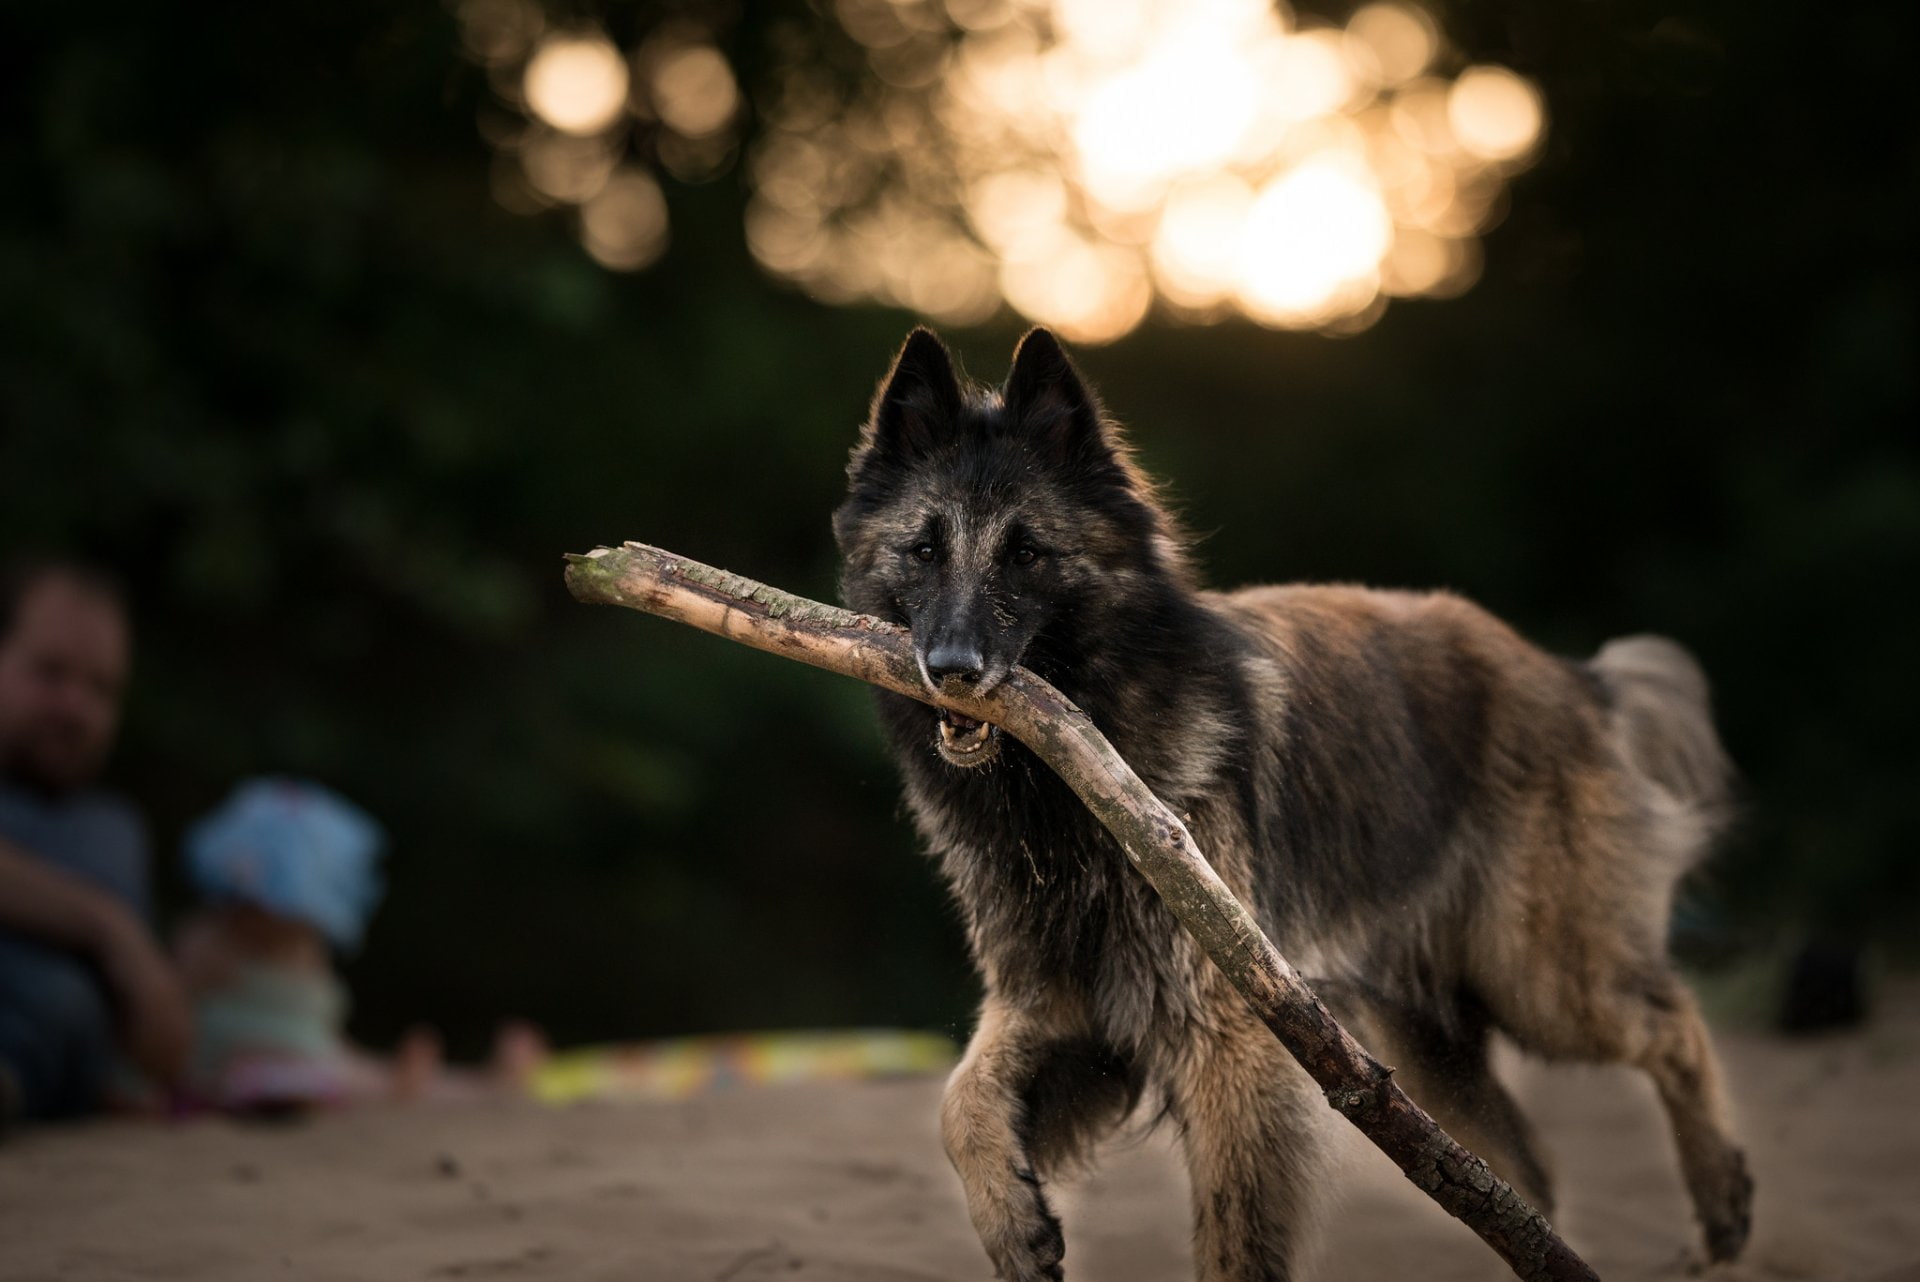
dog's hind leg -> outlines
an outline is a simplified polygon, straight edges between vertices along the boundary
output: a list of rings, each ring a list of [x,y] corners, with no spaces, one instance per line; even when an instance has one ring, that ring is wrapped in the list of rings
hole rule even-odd
[[[1187,1159],[1194,1215],[1194,1256],[1197,1277],[1203,1282],[1285,1282],[1302,1276],[1321,1170],[1322,1135],[1318,1125],[1327,1108],[1310,1081],[1267,1029],[1243,1012],[1234,1012],[1227,1026],[1200,1036],[1170,1082],[1170,1111],[1178,1124]]]
[[[1042,1179],[1080,1155],[1100,1133],[1123,1118],[1137,1096],[1137,1082],[1127,1065],[1092,1040],[1010,1006],[989,993],[967,1053],[947,1084],[941,1115],[944,1144],[965,1189],[970,1216],[990,1258],[1004,1282],[1032,1282],[1063,1277],[1064,1236],[1043,1192]]]
[[[1708,1257],[1715,1262],[1738,1256],[1750,1232],[1753,1185],[1742,1150],[1731,1137],[1726,1099],[1709,1034],[1692,997],[1678,978],[1668,973],[1648,987],[1642,1034],[1635,1040],[1633,1061],[1651,1076],[1672,1125],[1684,1178],[1704,1232]]]
[[[1708,1256],[1715,1262],[1738,1255],[1749,1234],[1753,1186],[1742,1151],[1731,1135],[1728,1103],[1706,1026],[1690,993],[1663,960],[1617,950],[1607,965],[1582,971],[1576,983],[1564,983],[1568,976],[1543,967],[1534,973],[1548,980],[1530,995],[1533,1001],[1499,1014],[1499,1023],[1526,1047],[1552,1058],[1633,1064],[1649,1073],[1670,1121],[1684,1180],[1703,1230]],[[1602,954],[1597,947],[1584,950],[1589,963]]]
[[[1442,1015],[1399,1004],[1369,1003],[1364,1022],[1378,1030],[1381,1057],[1395,1068],[1397,1078],[1415,1101],[1430,1112],[1454,1139],[1481,1157],[1546,1215],[1553,1210],[1550,1172],[1541,1158],[1532,1128],[1510,1094],[1494,1075],[1489,1060],[1490,1025],[1478,1002],[1465,997]]]

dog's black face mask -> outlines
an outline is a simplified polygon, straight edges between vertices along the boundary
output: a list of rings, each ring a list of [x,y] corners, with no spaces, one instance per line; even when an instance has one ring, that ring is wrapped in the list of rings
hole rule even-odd
[[[844,561],[843,596],[851,607],[909,626],[923,679],[931,690],[988,692],[1022,662],[1059,682],[1066,648],[1048,643],[1059,626],[1098,627],[1102,600],[1138,571],[1115,575],[1112,566],[1153,564],[1154,520],[1136,493],[1137,479],[1102,418],[1098,405],[1051,334],[1035,329],[1022,341],[1003,390],[969,395],[962,387],[947,351],[928,330],[911,335],[879,393],[849,469],[850,495],[834,517]],[[975,766],[993,760],[999,749],[997,728],[948,712],[929,710],[938,752],[954,766]]]

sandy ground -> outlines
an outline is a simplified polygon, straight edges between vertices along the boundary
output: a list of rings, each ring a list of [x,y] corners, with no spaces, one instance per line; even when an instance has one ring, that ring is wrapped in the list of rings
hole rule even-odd
[[[900,1282],[990,1278],[935,1135],[936,1079],[746,1089],[682,1103],[596,1104],[553,1109],[515,1101],[372,1109],[291,1126],[106,1124],[25,1134],[0,1148],[0,1279],[333,1280],[473,1278],[725,1282],[772,1278]],[[1798,1043],[1734,1033],[1721,1036],[1758,1182],[1755,1237],[1745,1260],[1710,1275],[1731,1282],[1777,1278],[1920,1282],[1920,987],[1904,989],[1864,1034]],[[1698,1265],[1693,1228],[1651,1089],[1631,1072],[1513,1063],[1509,1076],[1552,1151],[1562,1195],[1561,1229],[1608,1280],[1685,1278]],[[1166,1136],[1113,1145],[1097,1175],[1062,1192],[1069,1276],[1087,1282],[1156,1282],[1188,1276],[1184,1181]],[[1318,1268],[1320,1279],[1496,1279],[1508,1275],[1478,1241],[1423,1200],[1380,1155],[1352,1143]]]

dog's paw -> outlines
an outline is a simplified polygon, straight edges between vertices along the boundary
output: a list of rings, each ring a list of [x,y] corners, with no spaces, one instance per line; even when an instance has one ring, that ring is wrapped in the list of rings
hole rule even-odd
[[[1035,1276],[1048,1282],[1061,1282],[1064,1276],[1062,1263],[1065,1252],[1064,1236],[1058,1219],[1049,1213],[1028,1239],[1027,1245],[1037,1272]]]
[[[1729,1147],[1714,1180],[1696,1192],[1696,1206],[1703,1228],[1708,1259],[1714,1263],[1735,1259],[1745,1246],[1751,1230],[1751,1212],[1754,1184],[1741,1150]]]
[[[995,1257],[998,1276],[1008,1282],[1063,1282],[1064,1236],[1060,1222],[1048,1206],[1038,1180],[1032,1171],[1020,1168],[1014,1172],[1018,1181],[1008,1220],[998,1235],[1000,1249],[989,1252]]]

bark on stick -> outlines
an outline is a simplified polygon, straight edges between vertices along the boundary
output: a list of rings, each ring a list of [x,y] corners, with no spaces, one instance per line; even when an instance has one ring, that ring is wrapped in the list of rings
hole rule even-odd
[[[905,628],[796,596],[646,545],[631,543],[568,557],[567,584],[582,602],[621,605],[674,620],[998,725],[1028,746],[1066,781],[1118,840],[1129,859],[1292,1055],[1325,1091],[1329,1102],[1442,1207],[1478,1233],[1521,1279],[1555,1282],[1598,1278],[1556,1235],[1547,1221],[1479,1158],[1452,1140],[1326,1010],[1203,856],[1183,823],[1150,792],[1082,711],[1024,667],[985,695],[937,697],[922,683]]]

